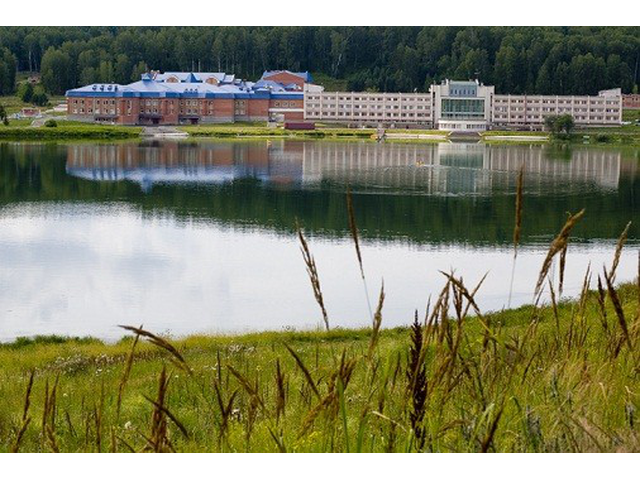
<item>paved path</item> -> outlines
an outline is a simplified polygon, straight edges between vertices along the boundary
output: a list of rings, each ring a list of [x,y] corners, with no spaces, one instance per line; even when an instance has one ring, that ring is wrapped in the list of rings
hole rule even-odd
[[[181,131],[174,127],[170,126],[150,126],[148,127],[144,127],[141,135],[145,137],[185,137],[189,135],[185,132]]]

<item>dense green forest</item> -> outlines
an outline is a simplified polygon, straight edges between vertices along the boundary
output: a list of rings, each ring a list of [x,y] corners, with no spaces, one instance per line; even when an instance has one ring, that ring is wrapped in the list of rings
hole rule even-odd
[[[0,32],[0,94],[5,94],[14,88],[14,71],[40,71],[43,84],[50,94],[62,94],[66,89],[93,82],[127,83],[139,79],[140,73],[148,69],[169,70],[224,71],[254,80],[266,69],[308,70],[314,73],[345,80],[349,89],[383,91],[424,91],[433,82],[447,77],[460,79],[475,78],[495,86],[500,93],[594,94],[600,89],[620,86],[626,92],[637,91],[640,80],[640,27],[1,27]]]

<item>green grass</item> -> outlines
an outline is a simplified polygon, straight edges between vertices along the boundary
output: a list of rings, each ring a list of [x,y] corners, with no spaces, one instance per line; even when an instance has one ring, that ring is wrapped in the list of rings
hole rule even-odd
[[[625,126],[609,127],[585,128],[575,129],[573,133],[568,137],[552,138],[547,132],[513,131],[491,131],[483,132],[482,137],[484,141],[495,143],[531,143],[525,138],[519,138],[515,140],[510,140],[505,138],[497,139],[493,137],[526,137],[530,136],[539,137],[546,137],[551,141],[565,143],[611,144],[628,145],[640,145],[640,126],[632,125],[623,125]],[[540,142],[540,140],[532,140],[535,142]]]
[[[345,79],[337,79],[328,75],[319,72],[317,73],[312,73],[314,82],[316,84],[324,86],[326,92],[342,92],[347,91],[348,81]]]
[[[196,336],[170,341],[181,357],[143,341],[137,345],[129,378],[123,390],[121,412],[117,419],[118,391],[132,346],[132,337],[110,345],[94,339],[66,339],[54,336],[20,340],[0,346],[0,451],[10,451],[28,418],[19,446],[21,451],[120,451],[153,449],[161,438],[163,449],[185,451],[417,451],[418,440],[411,424],[412,398],[407,362],[411,339],[408,328],[383,329],[369,357],[370,329],[302,332],[269,332],[235,336]],[[599,306],[597,293],[590,292],[580,301],[559,303],[556,316],[552,307],[535,309],[531,306],[485,315],[482,324],[477,316],[456,320],[455,307],[448,311],[450,320],[426,330],[425,366],[424,451],[637,451],[640,447],[637,410],[640,406],[638,286],[626,285],[616,291],[628,324],[633,347],[628,347],[610,298],[606,300],[606,321]],[[169,380],[158,419],[164,420],[152,428],[154,406],[149,399],[158,399],[158,377],[164,367]],[[36,372],[27,415],[22,416],[29,372]],[[185,430],[183,434],[165,412],[169,411]],[[50,408],[47,414],[44,407],[47,388]],[[287,346],[300,358],[299,364]]]
[[[78,139],[116,139],[135,138],[139,137],[142,129],[138,127],[125,127],[84,124],[74,125],[67,125],[67,122],[60,122],[59,126],[54,128],[40,127],[16,126],[0,127],[0,139],[13,140],[62,140],[69,139],[73,140]]]
[[[486,131],[481,134],[482,137],[503,136],[531,136],[538,137],[542,136],[544,137],[548,137],[548,133],[544,132],[528,131],[513,131],[509,130],[509,131],[492,130],[490,131]]]
[[[43,111],[66,101],[65,96],[55,96],[49,97],[50,106],[44,107],[36,107],[31,104],[23,102],[18,96],[14,95],[7,96],[0,96],[0,105],[4,106],[6,110],[8,115],[10,115],[19,112],[23,108],[27,107],[32,108],[38,108]]]
[[[372,137],[375,133],[374,129],[323,128],[313,130],[286,130],[282,128],[267,128],[266,126],[235,124],[226,124],[222,125],[200,126],[186,126],[177,128],[195,137],[215,137],[219,138],[240,137],[270,137],[293,138],[362,138],[367,139]]]
[[[640,121],[640,109],[623,109],[623,121],[628,121],[632,122],[636,121]]]
[[[33,119],[25,118],[23,119],[11,119],[9,120],[9,124],[5,126],[3,123],[0,123],[0,129],[16,127],[26,127],[30,126],[33,121]]]

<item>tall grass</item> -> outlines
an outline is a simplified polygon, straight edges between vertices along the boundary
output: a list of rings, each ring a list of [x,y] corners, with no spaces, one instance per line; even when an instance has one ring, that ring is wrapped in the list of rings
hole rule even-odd
[[[115,345],[104,345],[97,341],[33,342],[10,348],[0,348],[0,451],[107,451],[166,452],[181,451],[372,452],[493,451],[531,452],[640,451],[640,436],[636,414],[639,404],[640,281],[621,286],[614,283],[628,229],[620,235],[611,266],[596,277],[597,291],[590,291],[592,272],[587,268],[579,297],[573,301],[561,300],[550,269],[553,259],[567,249],[572,229],[585,212],[570,216],[550,246],[536,280],[534,304],[514,310],[483,313],[475,299],[483,284],[469,285],[453,273],[442,272],[443,286],[420,320],[416,311],[411,328],[382,329],[383,304],[388,293],[382,286],[370,329],[358,330],[330,329],[315,260],[300,227],[298,233],[304,263],[325,324],[325,331],[251,334],[243,337],[193,337],[177,341],[134,326],[122,326],[132,336]],[[349,207],[357,261],[364,277],[364,269],[352,202]],[[550,305],[541,302],[544,286],[549,287]]]

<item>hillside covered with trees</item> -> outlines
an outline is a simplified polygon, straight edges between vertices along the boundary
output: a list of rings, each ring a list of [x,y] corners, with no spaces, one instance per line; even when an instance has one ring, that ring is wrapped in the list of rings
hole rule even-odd
[[[257,79],[265,69],[309,70],[317,75],[345,80],[350,90],[397,91],[425,91],[432,82],[448,77],[458,79],[477,78],[486,84],[495,84],[498,93],[593,94],[601,89],[621,86],[624,92],[637,91],[640,80],[640,27],[2,27],[0,31],[0,94],[11,93],[15,87],[15,71],[40,71],[43,85],[49,94],[63,94],[67,89],[94,82],[127,83],[137,79],[145,70],[225,71],[249,79]]]

